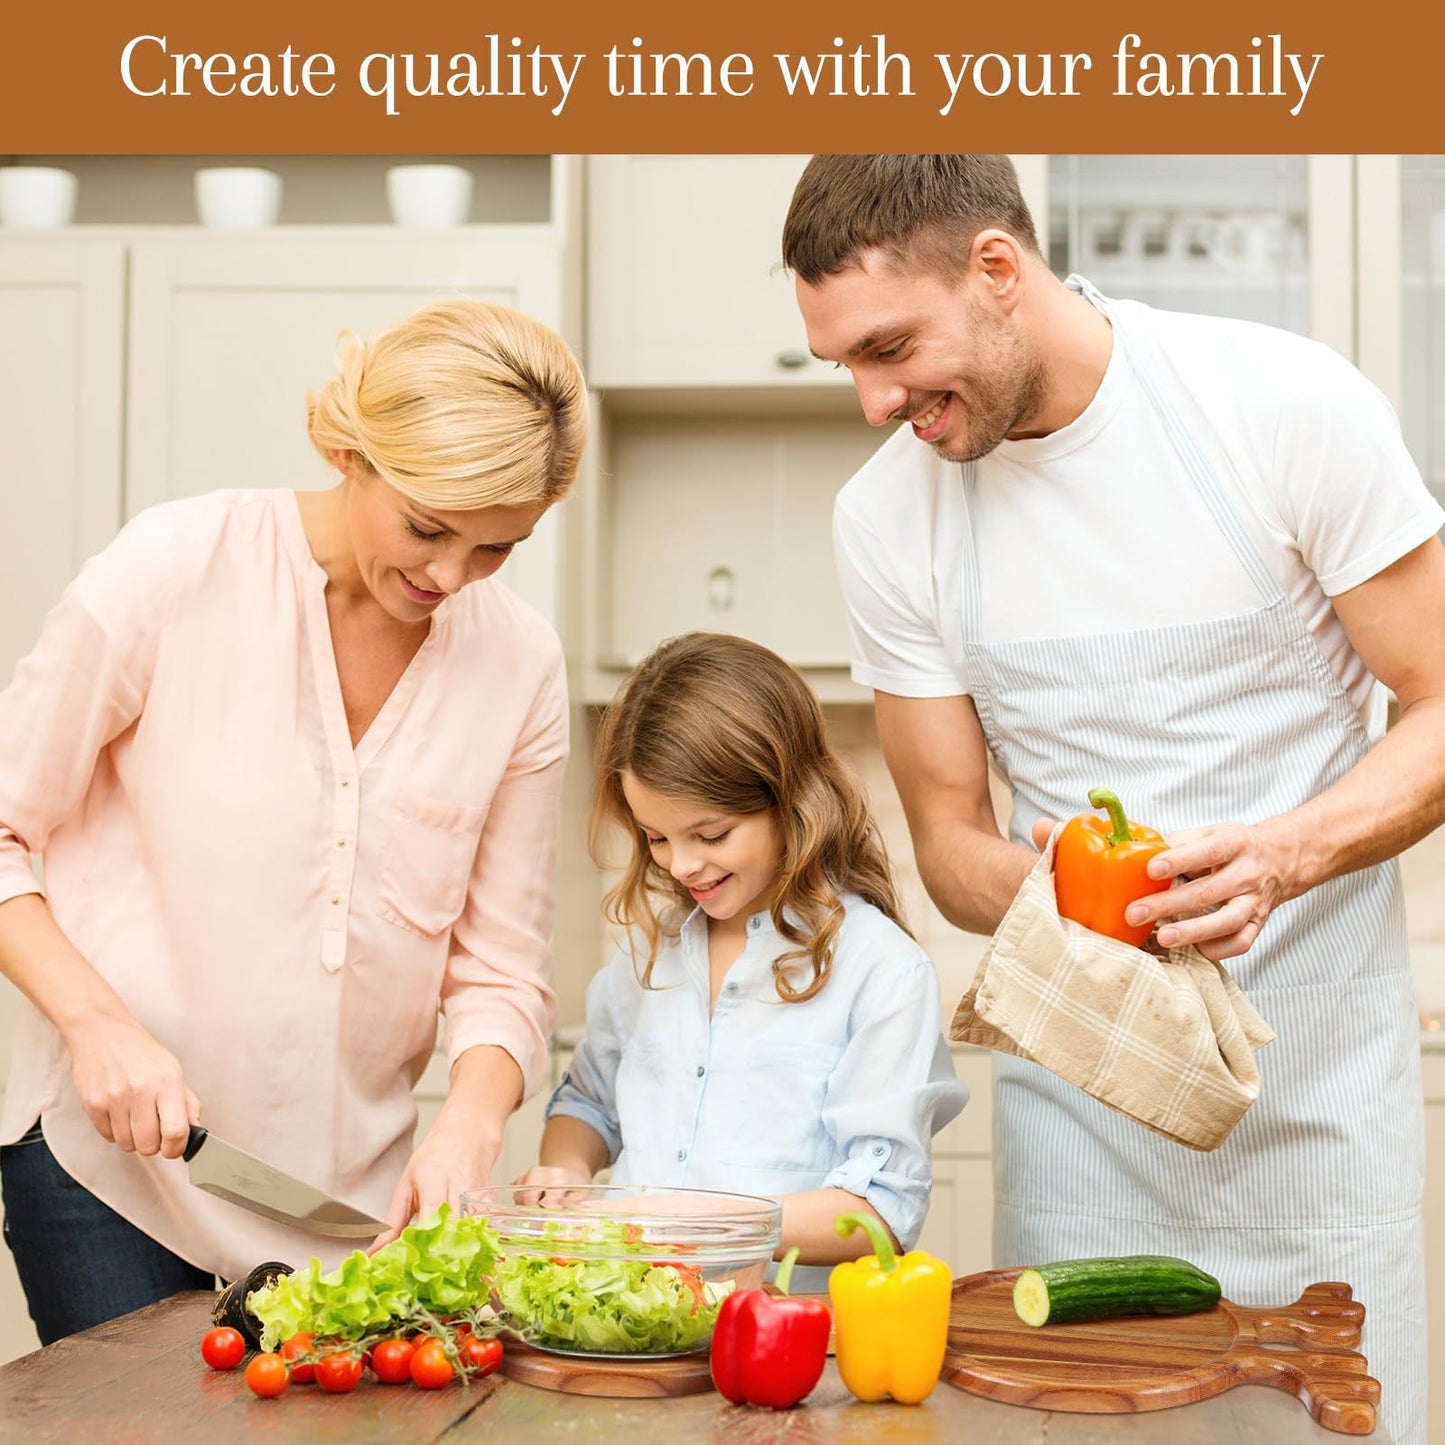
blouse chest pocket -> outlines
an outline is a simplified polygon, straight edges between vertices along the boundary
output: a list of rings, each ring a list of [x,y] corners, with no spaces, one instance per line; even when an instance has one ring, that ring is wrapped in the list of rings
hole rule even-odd
[[[837,1147],[822,1119],[830,1078],[839,1061],[839,1049],[822,1044],[764,1039],[749,1044],[746,1056],[749,1097],[747,1132],[738,1131],[727,1161],[758,1168],[825,1171],[836,1163]]]
[[[486,806],[469,806],[414,792],[400,793],[385,835],[378,879],[377,912],[382,918],[420,937],[434,937],[455,922],[464,907],[473,864],[488,811]]]

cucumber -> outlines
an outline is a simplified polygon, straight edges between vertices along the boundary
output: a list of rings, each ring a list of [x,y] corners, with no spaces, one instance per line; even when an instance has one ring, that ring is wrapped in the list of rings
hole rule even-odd
[[[1177,1315],[1208,1309],[1219,1301],[1222,1292],[1217,1279],[1184,1260],[1168,1256],[1140,1255],[1070,1260],[1025,1269],[1014,1282],[1013,1303],[1018,1317],[1030,1326],[1143,1314]]]

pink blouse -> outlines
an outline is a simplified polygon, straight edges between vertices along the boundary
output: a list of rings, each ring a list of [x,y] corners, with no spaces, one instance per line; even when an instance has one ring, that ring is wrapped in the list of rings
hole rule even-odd
[[[430,634],[357,746],[351,745],[324,602],[325,573],[312,557],[292,491],[230,491],[162,505],[139,516],[72,583],[0,699],[0,901],[39,889],[27,853],[42,854],[48,905],[69,939],[115,988],[140,1023],[177,1056],[217,1136],[380,1217],[410,1153],[416,1116],[411,1090],[433,1050],[440,1009],[448,1064],[473,1045],[502,1045],[520,1065],[530,1094],[544,1082],[547,1040],[555,1015],[550,951],[557,817],[568,730],[564,666],[558,637],[540,615],[495,580],[474,583],[435,609]],[[41,1115],[47,1142],[69,1174],[188,1262],[233,1279],[265,1259],[337,1261],[354,1246],[286,1229],[191,1187],[184,1163],[128,1154],[101,1139],[78,1103],[59,1033],[23,1002],[0,1126],[0,1142],[14,1141]]]

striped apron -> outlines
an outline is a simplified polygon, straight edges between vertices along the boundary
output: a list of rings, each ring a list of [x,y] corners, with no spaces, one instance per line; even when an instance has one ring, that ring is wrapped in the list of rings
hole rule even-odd
[[[1275,909],[1255,946],[1227,966],[1278,1035],[1259,1055],[1261,1095],[1223,1146],[1205,1155],[1168,1142],[1027,1061],[995,1054],[995,1259],[999,1266],[1113,1253],[1166,1253],[1188,1258],[1218,1276],[1229,1299],[1248,1305],[1284,1305],[1314,1280],[1346,1280],[1368,1311],[1362,1348],[1383,1387],[1381,1423],[1401,1445],[1424,1441],[1426,1363],[1422,1203],[1424,1148],[1416,1002],[1408,961],[1398,866],[1393,861],[1336,878]],[[990,753],[1015,794],[1010,836],[1027,847],[1035,819],[1073,816],[1091,787],[1110,786],[1128,801],[1131,813],[1164,832],[1218,822],[1255,822],[1292,809],[1337,781],[1371,745],[1359,715],[1316,642],[1258,553],[1219,480],[1219,449],[1199,445],[1210,434],[1144,321],[1112,315],[1114,332],[1210,514],[1260,593],[1260,608],[1209,622],[1089,636],[984,642],[971,519],[965,531],[961,650]],[[1087,282],[1069,281],[1108,316],[1108,305]],[[972,503],[975,468],[963,466],[964,495]]]

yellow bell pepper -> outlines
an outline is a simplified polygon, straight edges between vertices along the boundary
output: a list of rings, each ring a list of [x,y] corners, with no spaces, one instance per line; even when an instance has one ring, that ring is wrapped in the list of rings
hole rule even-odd
[[[940,1259],[918,1250],[897,1256],[886,1231],[874,1215],[849,1213],[835,1220],[836,1231],[844,1237],[861,1227],[868,1235],[875,1254],[837,1264],[830,1273],[828,1289],[834,1314],[837,1367],[845,1385],[860,1400],[872,1402],[891,1396],[898,1403],[919,1403],[927,1397],[936,1385],[943,1361],[950,1316],[952,1281],[950,1268]]]

